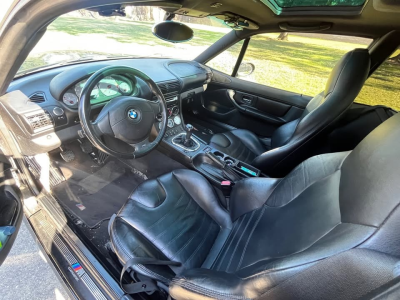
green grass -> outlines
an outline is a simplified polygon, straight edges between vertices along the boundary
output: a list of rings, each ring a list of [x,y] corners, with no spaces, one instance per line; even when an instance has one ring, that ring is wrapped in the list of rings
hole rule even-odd
[[[170,47],[174,47],[174,44],[160,40],[153,36],[151,29],[154,23],[146,22],[121,22],[111,21],[104,19],[100,20],[83,18],[67,17],[60,17],[51,24],[48,29],[52,31],[58,31],[67,33],[73,35],[78,35],[83,33],[98,34],[106,35],[107,37],[122,43],[134,43],[154,45],[160,45]],[[209,45],[221,38],[224,34],[220,32],[216,32],[198,29],[194,29],[195,35],[193,39],[188,43],[195,45]]]
[[[252,62],[256,67],[253,74],[243,79],[302,94],[314,96],[323,90],[330,72],[338,60],[347,52],[355,48],[368,46],[342,40],[327,40],[314,37],[307,37],[293,34],[289,34],[289,41],[278,41],[275,34],[263,34],[252,38],[243,62]],[[61,32],[78,37],[82,34],[99,34],[123,44],[128,43],[146,45],[157,47],[169,47],[163,49],[174,49],[176,45],[155,38],[151,32],[152,23],[146,22],[113,21],[105,19],[93,19],[65,16],[57,19],[49,26],[48,30],[54,32]],[[386,105],[400,111],[400,65],[392,62],[386,62],[366,83],[356,101],[370,105]],[[231,73],[242,44],[240,42],[221,54],[208,63],[212,67],[229,74]],[[200,29],[194,29],[195,35],[193,39],[185,44],[193,46],[209,46],[223,36],[222,32]],[[29,56],[22,69],[27,69],[45,64],[45,58],[43,54]],[[99,48],[99,54],[105,54]]]

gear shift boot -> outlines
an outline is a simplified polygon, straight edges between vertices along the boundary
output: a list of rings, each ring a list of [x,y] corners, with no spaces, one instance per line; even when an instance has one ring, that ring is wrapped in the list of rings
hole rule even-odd
[[[190,124],[185,124],[187,125],[183,128],[186,132],[187,133],[182,133],[177,136],[172,140],[173,144],[174,144],[186,150],[191,151],[196,151],[200,146],[200,145],[192,136],[193,126]]]

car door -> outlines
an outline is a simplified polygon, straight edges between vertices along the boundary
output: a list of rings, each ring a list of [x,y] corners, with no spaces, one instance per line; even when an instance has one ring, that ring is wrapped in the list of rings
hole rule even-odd
[[[23,213],[21,198],[13,176],[13,170],[4,155],[0,153],[0,266],[8,255],[16,237],[21,224]]]
[[[224,129],[238,128],[250,130],[261,137],[269,137],[280,126],[284,124],[300,117],[311,97],[286,91],[247,81],[224,74],[214,70],[213,80],[209,85],[206,91],[201,97],[200,101],[195,102],[192,108],[196,113],[196,115],[209,121],[212,120],[214,124],[218,125]]]
[[[206,63],[213,71],[213,78],[206,91],[199,98],[185,105],[188,119],[200,122],[206,127],[211,128],[213,132],[221,132],[235,128],[246,129],[251,131],[260,137],[267,145],[273,133],[277,128],[301,116],[309,101],[323,90],[327,79],[336,62],[347,52],[353,48],[362,46],[367,47],[372,40],[365,39],[333,40],[331,35],[290,33],[282,41],[279,34],[260,34],[245,40],[229,48]]]

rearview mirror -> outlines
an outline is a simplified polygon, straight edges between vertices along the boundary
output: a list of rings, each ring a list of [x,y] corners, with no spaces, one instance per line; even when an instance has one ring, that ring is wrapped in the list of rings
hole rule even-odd
[[[191,40],[193,37],[193,30],[186,25],[178,22],[170,21],[164,21],[153,26],[152,33],[157,37],[165,41],[176,43],[185,42]]]
[[[251,63],[241,63],[240,65],[237,73],[238,77],[245,77],[250,75],[254,72],[255,68],[255,65]]]

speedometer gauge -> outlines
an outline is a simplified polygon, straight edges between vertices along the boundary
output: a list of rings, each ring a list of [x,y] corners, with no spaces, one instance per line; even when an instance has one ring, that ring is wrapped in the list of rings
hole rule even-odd
[[[106,96],[113,96],[119,93],[118,84],[115,79],[110,76],[108,76],[101,80],[98,85],[101,92]]]
[[[66,93],[65,93],[63,97],[63,101],[66,105],[70,106],[74,106],[77,105],[78,101],[78,97],[75,94],[68,92]]]

